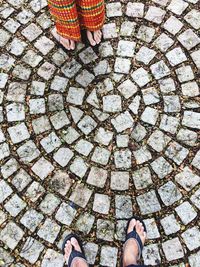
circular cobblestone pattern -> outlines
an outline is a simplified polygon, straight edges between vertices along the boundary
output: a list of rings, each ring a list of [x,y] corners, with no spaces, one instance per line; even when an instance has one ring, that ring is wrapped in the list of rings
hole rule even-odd
[[[51,31],[56,29],[54,23],[51,19],[46,0],[8,0],[0,6],[1,25],[0,30],[0,69],[0,205],[0,266],[22,267],[27,266],[60,267],[64,264],[61,248],[63,237],[71,231],[77,232],[85,242],[85,248],[88,261],[91,265],[113,267],[118,266],[127,221],[133,214],[143,218],[148,232],[142,260],[146,264],[151,266],[200,267],[200,237],[198,212],[200,208],[200,157],[199,142],[200,118],[199,86],[200,76],[200,0],[191,0],[115,1],[106,3],[107,19],[103,29],[104,39],[98,51],[79,43],[75,52],[66,53],[60,48],[56,47]]]

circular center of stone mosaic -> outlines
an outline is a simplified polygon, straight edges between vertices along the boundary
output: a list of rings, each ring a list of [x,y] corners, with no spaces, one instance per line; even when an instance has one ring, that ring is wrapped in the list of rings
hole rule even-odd
[[[0,237],[1,243],[0,254],[5,264],[13,261],[15,267],[32,266],[63,266],[64,261],[61,252],[62,239],[71,231],[77,232],[83,238],[87,259],[92,266],[117,266],[120,256],[120,248],[125,238],[125,230],[128,219],[134,215],[140,216],[145,222],[147,229],[147,239],[143,252],[143,260],[145,264],[153,266],[184,266],[188,263],[193,267],[200,266],[199,258],[200,234],[198,226],[198,213],[200,206],[199,172],[200,154],[198,137],[200,128],[199,97],[200,41],[199,33],[200,25],[199,1],[172,0],[133,2],[118,2],[106,3],[107,21],[103,28],[103,40],[98,50],[78,44],[75,52],[67,54],[61,49],[56,47],[51,32],[52,22],[47,15],[48,10],[46,1],[31,1],[25,9],[20,1],[8,0],[0,10],[0,14],[4,23],[0,28],[0,47],[4,48],[0,56],[0,124],[0,202],[2,206],[0,213]]]

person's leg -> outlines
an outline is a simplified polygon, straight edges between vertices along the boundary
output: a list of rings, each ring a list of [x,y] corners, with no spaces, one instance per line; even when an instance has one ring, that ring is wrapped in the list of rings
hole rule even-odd
[[[138,255],[139,251],[138,249],[138,245],[135,239],[131,238],[125,243],[123,250],[123,267],[140,266],[144,266],[142,265],[137,264]],[[146,237],[146,233],[142,224],[139,220],[132,219],[129,224],[128,231],[127,229],[127,234],[131,232],[134,228],[135,226],[135,229],[138,235],[139,235],[142,242],[144,244]]]
[[[77,0],[77,8],[80,25],[81,29],[86,29],[87,31],[87,36],[89,40],[91,45],[94,46],[100,43],[102,36],[102,34],[101,29],[105,21],[105,5],[104,0]]]
[[[76,251],[81,252],[82,252],[77,240],[73,237],[72,237],[70,241],[68,240],[65,246],[65,253],[64,257],[67,263],[68,263],[69,257],[72,251],[72,246]],[[68,267],[88,267],[88,266],[87,262],[83,259],[81,258],[75,257],[72,262],[70,266]]]
[[[79,24],[78,15],[76,7],[76,1],[74,0],[48,0],[48,5],[50,13],[52,17],[55,22],[57,32],[52,33],[57,40],[68,49],[74,49],[75,47],[75,41],[81,41],[80,25]]]

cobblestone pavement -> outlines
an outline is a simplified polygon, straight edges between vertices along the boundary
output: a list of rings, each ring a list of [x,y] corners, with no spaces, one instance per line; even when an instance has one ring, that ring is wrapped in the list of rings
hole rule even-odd
[[[99,48],[99,53],[90,47],[79,44],[75,52],[66,54],[62,49],[57,47],[51,32],[55,25],[50,16],[46,0],[8,0],[0,6],[1,25],[0,30],[0,46],[3,50],[0,55],[0,182],[0,266],[22,267],[26,266],[63,267],[63,257],[60,249],[64,236],[72,230],[78,232],[85,241],[85,250],[90,265],[114,267],[118,265],[127,219],[134,214],[143,218],[148,230],[148,239],[143,251],[143,262],[153,266],[200,267],[200,237],[198,212],[200,208],[200,153],[198,140],[200,127],[199,77],[200,69],[200,0],[167,0],[106,2],[107,21],[103,29],[104,40]]]

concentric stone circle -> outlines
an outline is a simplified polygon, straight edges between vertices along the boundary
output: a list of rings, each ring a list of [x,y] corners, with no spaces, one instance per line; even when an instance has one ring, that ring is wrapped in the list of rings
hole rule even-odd
[[[107,20],[103,30],[104,39],[97,51],[79,44],[76,51],[68,55],[55,46],[51,31],[55,29],[49,16],[46,1],[32,1],[27,4],[23,1],[10,0],[1,7],[0,12],[3,21],[0,31],[0,46],[4,48],[0,58],[1,71],[0,76],[0,176],[0,200],[2,207],[0,214],[1,231],[0,236],[2,246],[0,253],[3,263],[17,266],[64,266],[61,251],[63,236],[72,231],[78,232],[85,241],[85,248],[89,264],[97,266],[117,266],[121,252],[120,248],[124,239],[127,219],[136,214],[143,218],[148,230],[148,239],[143,252],[143,263],[154,266],[183,266],[187,263],[194,267],[199,266],[200,233],[198,227],[200,164],[199,137],[200,122],[199,101],[200,38],[199,34],[200,24],[199,1],[165,0],[144,2],[136,1],[110,2],[106,3]]]

